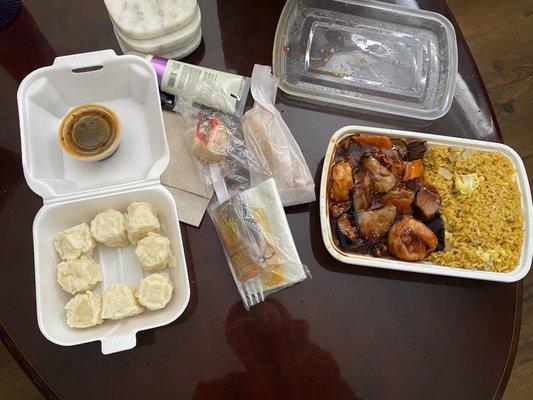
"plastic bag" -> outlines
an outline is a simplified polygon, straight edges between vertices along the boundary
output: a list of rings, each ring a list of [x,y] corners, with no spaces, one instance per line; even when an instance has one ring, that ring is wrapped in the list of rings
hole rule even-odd
[[[298,145],[280,113],[274,105],[277,91],[277,80],[272,76],[270,67],[256,64],[253,70],[251,88],[252,95],[255,101],[254,107],[244,115],[244,125],[245,141],[257,143],[253,149],[259,148],[269,167],[276,182],[283,205],[288,206],[306,203],[315,201],[314,181],[306,162]]]
[[[215,202],[208,209],[222,243],[231,272],[240,294],[244,305],[247,309],[262,301],[270,294],[304,280],[310,276],[309,271],[301,262],[295,246],[274,180],[269,179],[256,186],[247,190],[239,192],[222,202]]]
[[[215,194],[208,208],[209,213],[223,246],[228,263],[244,305],[248,309],[261,301],[270,294],[310,277],[308,270],[301,262],[292,237],[275,182],[260,148],[252,137],[245,141],[242,125],[242,118],[237,113],[229,114],[216,110],[191,104],[181,98],[174,109],[181,113],[181,131],[185,136],[185,140],[198,164],[201,173],[205,181],[212,184]],[[215,85],[207,85],[204,81],[202,90],[205,96],[209,93],[215,97],[218,89]]]
[[[181,125],[180,129],[198,167],[202,178],[208,184],[212,184],[219,200],[223,200],[236,192],[250,187],[271,177],[268,165],[257,149],[253,149],[254,141],[245,142],[242,126],[242,119],[239,115],[226,113],[210,108],[193,105],[185,100],[179,99],[174,110],[181,114]],[[205,91],[209,91],[216,97],[216,87],[202,83]]]

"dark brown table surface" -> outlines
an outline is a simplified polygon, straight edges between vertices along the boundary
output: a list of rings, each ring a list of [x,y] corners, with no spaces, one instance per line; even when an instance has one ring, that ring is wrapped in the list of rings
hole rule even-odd
[[[187,256],[192,295],[185,313],[169,326],[139,333],[137,347],[133,350],[103,357],[98,342],[66,348],[48,342],[38,330],[35,303],[31,222],[43,201],[26,186],[21,166],[16,91],[21,79],[35,68],[52,64],[54,56],[111,48],[121,54],[102,1],[26,0],[20,15],[10,26],[0,31],[0,183],[0,226],[3,234],[0,243],[0,336],[20,365],[47,397],[67,399],[173,399],[483,399],[500,398],[505,388],[515,355],[521,318],[522,283],[504,284],[395,272],[340,264],[328,254],[320,237],[318,203],[288,208],[288,218],[300,256],[313,275],[313,279],[276,294],[248,312],[243,308],[210,219],[205,217],[200,230],[181,224]],[[498,127],[476,66],[457,26],[460,74],[456,96],[449,114],[431,123],[403,121],[305,105],[278,93],[278,106],[301,147],[318,186],[322,160],[330,135],[345,124],[362,124],[489,140],[501,140]],[[201,0],[203,43],[184,61],[249,76],[255,63],[270,64],[275,28],[283,4],[282,0]],[[399,2],[441,13],[454,21],[444,1],[403,1]]]

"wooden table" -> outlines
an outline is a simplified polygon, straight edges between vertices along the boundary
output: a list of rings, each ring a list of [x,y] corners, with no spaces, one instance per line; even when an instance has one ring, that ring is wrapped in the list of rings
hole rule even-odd
[[[480,399],[501,398],[515,357],[521,317],[522,283],[504,284],[402,273],[345,265],[335,261],[327,252],[320,236],[318,203],[286,209],[300,257],[313,274],[313,279],[274,295],[247,313],[243,308],[211,222],[207,217],[199,230],[182,224],[192,293],[191,300],[184,314],[171,325],[138,334],[138,346],[132,350],[108,356],[101,355],[99,343],[63,348],[45,340],[38,328],[36,318],[31,225],[43,201],[26,186],[21,168],[16,97],[18,82],[35,68],[51,64],[54,56],[110,48],[120,52],[102,1],[26,0],[21,13],[9,27],[0,31],[0,127],[0,153],[1,167],[0,226],[4,232],[0,241],[0,336],[23,369],[46,397],[69,399],[118,398],[131,399],[358,399]],[[490,140],[501,138],[484,86],[460,31],[456,25],[459,49],[459,77],[456,97],[448,115],[432,123],[415,123],[315,107],[291,100],[279,92],[278,106],[295,136],[319,185],[321,162],[331,134],[341,126],[355,123]],[[284,2],[280,0],[199,0],[202,11],[203,44],[184,61],[250,76],[254,63],[270,64],[275,27]],[[447,6],[441,1],[400,1],[444,14],[453,21]]]

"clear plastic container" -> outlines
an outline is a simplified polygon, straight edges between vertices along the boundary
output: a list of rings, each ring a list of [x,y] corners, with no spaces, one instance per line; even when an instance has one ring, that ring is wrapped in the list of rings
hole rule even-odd
[[[451,23],[440,14],[376,2],[349,0],[288,0],[282,12],[277,29],[273,53],[273,73],[280,81],[279,87],[285,92],[312,102],[334,103],[345,108],[365,110],[375,113],[385,113],[426,120],[438,119],[449,110],[454,96],[457,71],[457,48],[455,32]]]
[[[53,65],[41,68],[28,75],[19,86],[18,99],[23,167],[26,180],[31,189],[43,198],[44,204],[35,217],[33,229],[37,315],[39,328],[47,339],[59,345],[68,346],[100,340],[102,344],[102,353],[107,354],[130,349],[136,345],[136,332],[168,324],[180,316],[188,304],[190,289],[184,252],[174,198],[161,184],[159,178],[168,165],[170,154],[164,130],[155,71],[147,61],[136,56],[118,56],[111,50],[57,57]],[[124,212],[132,201],[148,201],[156,208],[164,233],[169,239],[177,264],[167,269],[174,286],[173,297],[165,308],[157,311],[146,311],[136,316],[117,321],[107,320],[101,325],[84,329],[72,329],[67,326],[64,306],[72,296],[63,291],[56,281],[59,257],[54,248],[54,239],[59,232],[83,222],[89,222],[99,212],[111,207]],[[98,103],[109,107],[116,113],[121,123],[122,139],[116,152],[105,160],[89,163],[76,160],[63,152],[58,141],[58,130],[62,117],[71,109],[83,103]],[[133,246],[110,248],[99,245],[92,255],[102,268],[103,281],[92,290],[99,293],[117,283],[130,283],[137,286],[140,279],[149,274],[139,266]]]

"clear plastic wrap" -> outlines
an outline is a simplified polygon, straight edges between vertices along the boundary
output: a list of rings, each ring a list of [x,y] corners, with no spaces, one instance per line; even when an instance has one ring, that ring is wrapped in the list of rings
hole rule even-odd
[[[185,140],[198,164],[203,179],[213,185],[215,194],[208,208],[209,214],[215,226],[225,252],[228,263],[244,305],[247,309],[262,301],[270,294],[310,277],[309,271],[301,262],[293,240],[277,187],[267,163],[253,136],[245,141],[242,125],[242,117],[237,114],[229,114],[203,106],[195,106],[180,98],[175,108],[181,115],[181,127]],[[212,96],[219,96],[219,90],[216,85],[201,83],[203,96],[210,92]]]
[[[224,248],[227,260],[244,305],[247,309],[262,301],[270,294],[304,280],[310,276],[309,271],[301,262],[296,249],[274,180],[271,178],[252,188],[239,192],[222,202],[215,201],[208,209]]]
[[[181,131],[184,135],[185,140],[201,172],[202,179],[208,184],[212,184],[220,201],[239,190],[245,189],[271,177],[268,165],[252,140],[245,143],[242,125],[242,118],[236,114],[229,114],[210,108],[193,105],[181,98],[177,103],[175,109],[181,116]],[[211,85],[205,83],[201,83],[204,92],[211,91],[213,96],[220,96],[220,91]],[[223,191],[227,191],[227,195],[223,195]]]
[[[251,86],[252,95],[255,101],[254,107],[244,115],[244,133],[246,145],[253,141],[254,145],[251,150],[259,150],[267,163],[276,182],[283,205],[288,206],[306,203],[315,201],[314,181],[306,162],[300,149],[292,134],[275,105],[277,89],[277,79],[272,76],[270,67],[255,64],[253,71]]]

